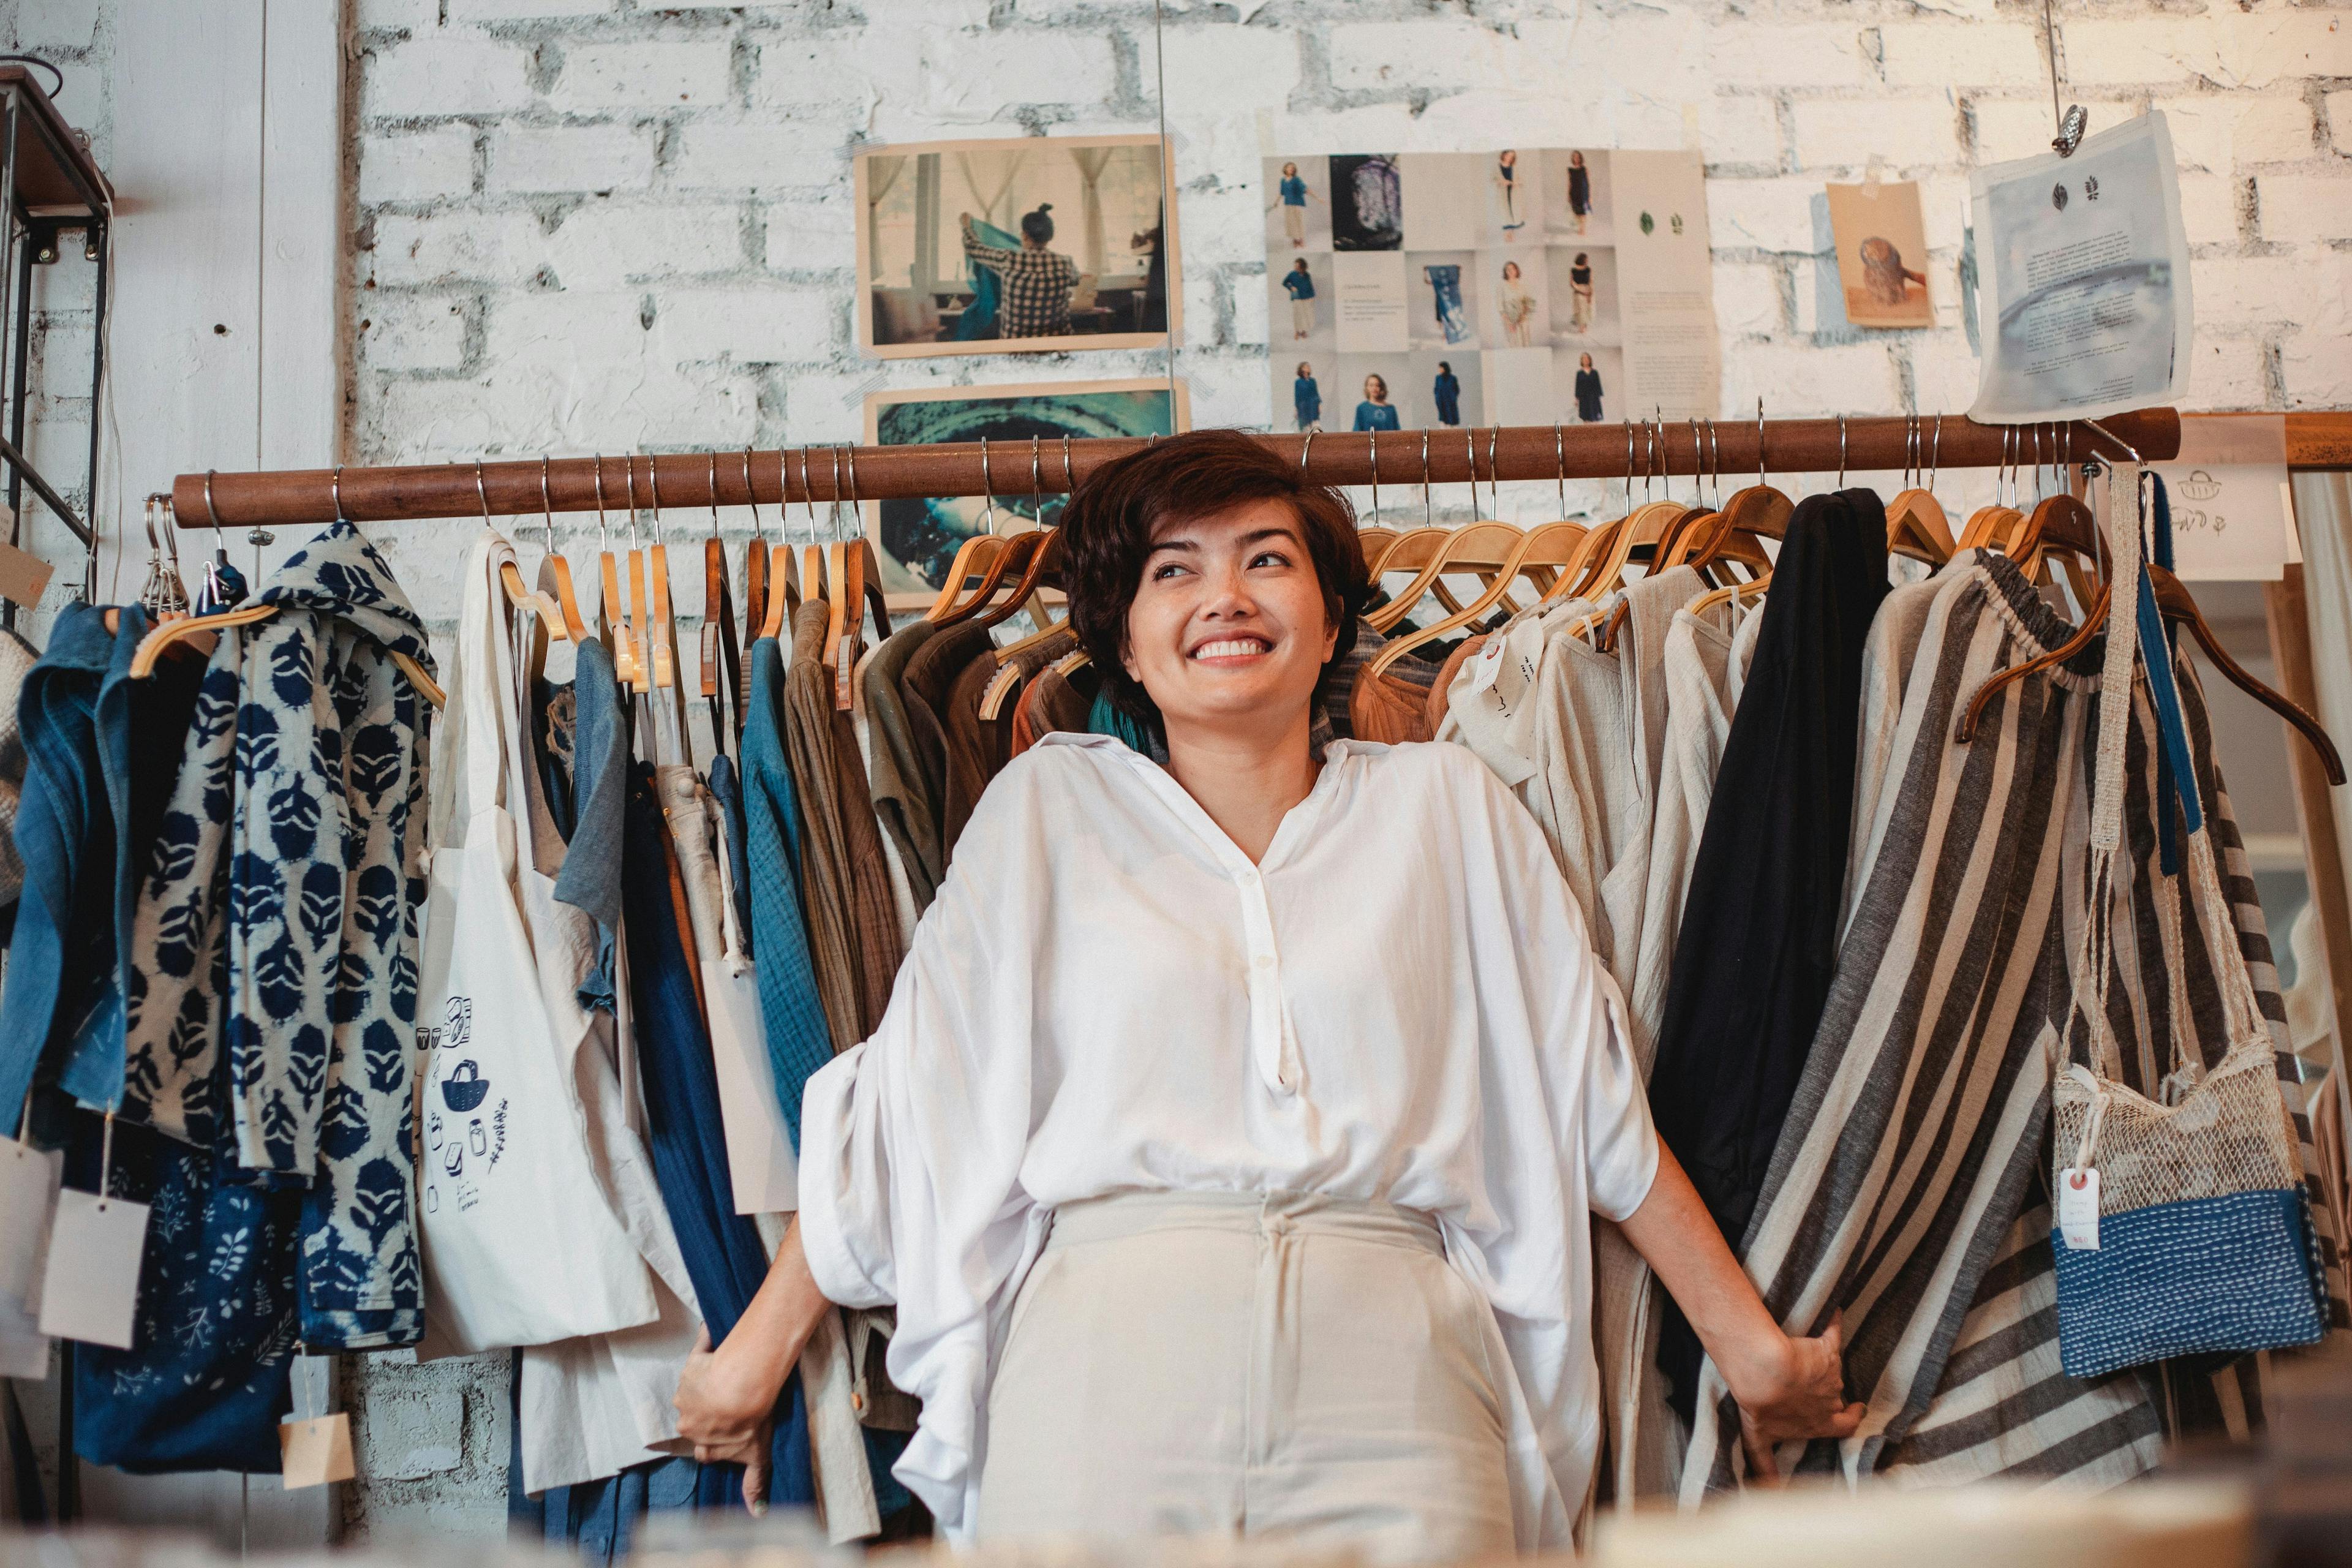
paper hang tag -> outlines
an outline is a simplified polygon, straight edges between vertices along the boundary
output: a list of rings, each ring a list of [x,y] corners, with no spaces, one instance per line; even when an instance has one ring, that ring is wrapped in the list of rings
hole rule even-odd
[[[61,1155],[37,1151],[16,1141],[0,1137],[0,1376],[39,1378],[47,1373],[49,1342],[37,1329],[38,1291],[60,1184]]]
[[[2058,1219],[2062,1237],[2069,1249],[2094,1250],[2099,1249],[2099,1208],[2100,1173],[2095,1168],[2063,1170],[2059,1174]]]
[[[67,1188],[59,1194],[42,1288],[39,1321],[43,1333],[123,1350],[131,1348],[142,1257],[150,1208],[145,1205]]]
[[[356,1474],[348,1415],[339,1413],[308,1419],[290,1415],[281,1420],[278,1433],[281,1451],[281,1485],[289,1490],[353,1479]]]
[[[1505,639],[1498,635],[1490,637],[1472,661],[1468,692],[1475,696],[1492,689],[1502,667],[1505,650]]]
[[[48,563],[12,544],[0,540],[0,597],[5,597],[26,608],[37,608],[52,574],[52,568]]]

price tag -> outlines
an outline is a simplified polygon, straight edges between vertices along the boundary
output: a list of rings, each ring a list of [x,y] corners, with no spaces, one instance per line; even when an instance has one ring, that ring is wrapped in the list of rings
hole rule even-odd
[[[2095,1168],[2063,1170],[2060,1173],[2058,1202],[2058,1218],[2063,1239],[2070,1249],[2096,1250],[2099,1247],[2099,1207],[2100,1174]]]
[[[131,1348],[144,1241],[151,1209],[145,1205],[67,1188],[59,1194],[41,1296],[39,1328],[46,1334],[126,1350]]]
[[[341,1412],[308,1419],[290,1415],[281,1420],[279,1434],[283,1489],[289,1490],[355,1479],[355,1468],[348,1415]]]
[[[354,1479],[355,1467],[347,1414],[326,1412],[332,1362],[331,1357],[298,1355],[289,1371],[294,1410],[280,1421],[281,1485],[290,1489]]]
[[[1468,694],[1475,697],[1493,688],[1504,663],[1505,639],[1497,635],[1491,636],[1470,662],[1469,672]]]
[[[37,1325],[37,1290],[48,1247],[50,1228],[60,1184],[61,1155],[43,1152],[15,1140],[0,1138],[0,1376],[40,1378],[47,1373],[49,1343]]]

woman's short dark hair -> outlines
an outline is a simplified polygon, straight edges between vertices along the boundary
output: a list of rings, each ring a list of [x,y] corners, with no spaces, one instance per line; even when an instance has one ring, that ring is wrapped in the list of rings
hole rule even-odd
[[[1024,237],[1041,245],[1052,240],[1055,234],[1055,225],[1050,216],[1051,203],[1042,203],[1039,207],[1024,215],[1019,222]]]
[[[1354,647],[1368,580],[1352,507],[1341,491],[1307,481],[1298,464],[1236,430],[1211,429],[1171,437],[1097,469],[1070,499],[1061,524],[1070,623],[1114,703],[1157,729],[1161,717],[1144,689],[1125,669],[1129,616],[1154,538],[1164,526],[1225,511],[1238,505],[1270,500],[1286,502],[1297,521],[1320,587],[1325,613],[1337,636],[1315,697],[1322,700],[1324,684]]]

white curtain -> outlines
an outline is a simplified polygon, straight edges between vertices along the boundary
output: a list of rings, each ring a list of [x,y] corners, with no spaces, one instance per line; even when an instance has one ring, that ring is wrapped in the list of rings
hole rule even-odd
[[[2303,573],[2317,718],[2340,748],[2352,741],[2352,475],[2343,471],[2308,471],[2293,476],[2295,521],[2305,557]],[[2347,884],[2352,886],[2352,787],[2328,791]],[[2338,1038],[2334,1087],[2348,1133],[2352,1133],[2352,1084],[2344,1069],[2347,1042]]]
[[[1029,153],[1022,149],[1005,152],[971,151],[957,153],[958,167],[977,207],[974,215],[1003,229],[1015,229],[1017,226],[998,211]]]
[[[1118,148],[1104,146],[1071,148],[1071,156],[1081,176],[1081,225],[1086,261],[1084,269],[1100,279],[1106,272],[1107,252],[1104,215],[1098,179]]]
[[[878,284],[886,280],[878,226],[878,209],[884,199],[901,176],[908,163],[907,155],[877,153],[866,156],[868,255],[871,276],[868,282]]]

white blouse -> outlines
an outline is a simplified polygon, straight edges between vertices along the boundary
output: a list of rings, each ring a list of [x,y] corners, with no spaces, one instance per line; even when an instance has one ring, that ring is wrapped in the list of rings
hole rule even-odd
[[[817,1284],[843,1305],[898,1304],[890,1375],[924,1402],[919,1430],[895,1469],[953,1540],[971,1540],[976,1518],[989,1381],[1010,1310],[1056,1205],[1119,1190],[1294,1191],[1388,1202],[1436,1218],[1452,1265],[1491,1302],[1516,1372],[1511,1467],[1518,1547],[1565,1548],[1598,1447],[1599,1393],[1591,1331],[1591,1211],[1620,1220],[1640,1207],[1656,1171],[1656,1142],[1620,1001],[1537,825],[1475,756],[1454,744],[1331,743],[1317,783],[1255,866],[1167,772],[1108,737],[1054,734],[1014,761],[986,791],[917,935],[877,1034],[815,1074],[805,1089],[800,1173],[803,1240]]]

